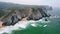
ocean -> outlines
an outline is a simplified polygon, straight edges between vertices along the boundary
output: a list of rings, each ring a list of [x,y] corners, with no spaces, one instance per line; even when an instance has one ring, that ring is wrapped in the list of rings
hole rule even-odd
[[[52,9],[54,10],[49,13],[54,14],[50,17],[46,18],[47,19],[49,20],[47,21],[45,21],[45,18],[44,18],[43,18],[38,21],[32,21],[34,20],[22,22],[20,24],[20,21],[16,24],[13,26],[7,26],[3,28],[0,29],[0,34],[60,34],[60,15],[59,10],[60,12],[59,8],[57,9]],[[55,11],[55,12],[54,13],[54,11]]]
[[[54,19],[49,19],[50,21],[51,22],[47,23],[36,22],[34,26],[34,24],[30,25],[27,25],[29,26],[25,29],[21,30],[15,30],[11,33],[14,34],[60,34],[60,18],[52,18]],[[33,25],[33,26],[32,27],[32,25]]]

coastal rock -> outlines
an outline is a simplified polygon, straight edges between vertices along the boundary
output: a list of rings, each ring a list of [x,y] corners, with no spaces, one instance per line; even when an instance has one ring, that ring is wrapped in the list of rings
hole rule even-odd
[[[29,8],[21,10],[19,9],[14,9],[14,11],[11,11],[11,14],[9,13],[7,18],[3,20],[5,22],[3,24],[8,26],[9,25],[14,25],[15,24],[23,18],[28,17],[27,20],[38,20],[44,18],[42,17],[47,17],[51,16],[47,14],[47,9],[45,8],[35,8],[37,9],[33,8]]]

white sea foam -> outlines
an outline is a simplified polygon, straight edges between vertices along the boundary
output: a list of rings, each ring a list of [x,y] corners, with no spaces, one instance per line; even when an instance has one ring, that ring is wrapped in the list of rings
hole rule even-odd
[[[18,30],[16,29],[23,30],[19,28],[21,28],[25,29],[30,23],[33,27],[37,27],[38,26],[34,23],[36,22],[40,22],[38,21],[43,22],[42,18],[41,20],[35,21],[32,20],[28,21],[20,21],[13,26],[8,26],[1,28],[0,29],[0,34],[5,33],[3,32],[10,33],[11,33],[12,30]],[[44,26],[42,27],[44,27],[48,26],[46,25]]]
[[[3,32],[9,33],[13,30],[16,30],[20,28],[26,28],[29,23],[30,22],[32,21],[20,21],[13,26],[7,26],[0,29],[0,34],[5,33]],[[33,22],[34,22],[34,21],[33,20]]]
[[[38,20],[39,21],[42,23],[49,23],[51,21],[47,20],[49,21],[45,21],[45,18]]]
[[[47,27],[47,25],[42,26],[45,27]]]
[[[34,27],[37,27],[37,25],[35,24],[30,24]]]

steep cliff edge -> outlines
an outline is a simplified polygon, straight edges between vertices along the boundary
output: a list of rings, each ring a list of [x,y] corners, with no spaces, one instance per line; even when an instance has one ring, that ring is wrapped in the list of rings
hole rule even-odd
[[[50,16],[50,14],[47,14],[47,12],[48,10],[52,10],[52,7],[51,6],[47,6],[47,5],[40,5],[38,6],[38,5],[19,5],[19,4],[12,4],[10,3],[10,6],[9,3],[2,3],[1,5],[4,5],[4,7],[3,6],[1,6],[1,8],[0,9],[2,9],[3,11],[9,12],[4,16],[1,17],[3,22],[4,22],[4,25],[13,25],[16,24],[18,21],[21,20],[22,18],[24,18],[24,17],[28,17],[27,20],[39,20],[39,19],[42,19],[43,17],[49,17]],[[5,7],[6,6],[6,7]],[[9,6],[9,7],[8,7]]]

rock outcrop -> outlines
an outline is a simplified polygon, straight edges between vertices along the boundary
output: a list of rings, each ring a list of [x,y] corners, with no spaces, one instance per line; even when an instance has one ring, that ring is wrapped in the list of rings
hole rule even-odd
[[[47,14],[47,9],[45,8],[30,8],[29,6],[29,8],[21,10],[22,9],[16,9],[12,10],[8,15],[7,13],[8,16],[7,17],[5,16],[7,18],[3,19],[3,23],[4,22],[3,24],[6,26],[13,25],[15,24],[23,18],[26,17],[28,17],[27,20],[38,20],[43,18],[44,17],[49,17],[51,15]],[[10,15],[10,13],[11,13],[11,14]]]

